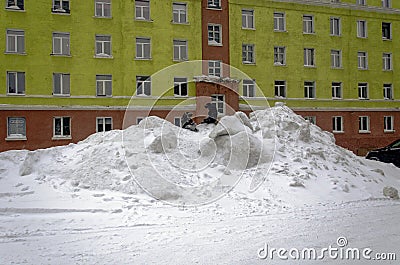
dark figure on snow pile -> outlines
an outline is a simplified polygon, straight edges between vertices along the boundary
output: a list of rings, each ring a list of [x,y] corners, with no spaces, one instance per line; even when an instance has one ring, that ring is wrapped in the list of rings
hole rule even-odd
[[[193,121],[192,116],[194,114],[187,112],[185,112],[182,117],[181,119],[182,125],[183,123],[182,128],[190,130],[196,132],[198,132],[198,129],[196,127],[197,124]]]
[[[216,105],[211,103],[207,103],[204,107],[208,109],[208,117],[205,119],[204,119],[202,123],[212,124],[216,124],[218,123],[217,118],[217,112]]]

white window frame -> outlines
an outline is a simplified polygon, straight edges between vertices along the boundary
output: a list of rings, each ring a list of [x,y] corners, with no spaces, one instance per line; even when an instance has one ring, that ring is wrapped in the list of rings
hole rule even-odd
[[[173,12],[172,22],[178,24],[186,24],[188,23],[187,10],[187,4],[185,3],[177,2],[173,2]]]
[[[223,94],[212,94],[211,97],[211,103],[214,104],[215,104],[217,110],[218,116],[222,116],[225,115],[226,111],[225,104],[225,95]]]
[[[136,124],[139,124],[144,118],[145,117],[136,117]]]
[[[369,98],[369,90],[368,83],[364,82],[366,83],[358,83],[358,96],[360,100],[368,100]]]
[[[53,0],[52,11],[54,13],[62,13],[69,14],[71,9],[70,2],[70,0]],[[64,8],[64,7],[66,3],[68,8]]]
[[[385,40],[392,40],[392,23],[388,22],[382,22],[382,39]],[[384,25],[388,25],[389,27],[388,35],[387,37],[385,33],[388,31],[385,30],[384,32]]]
[[[331,50],[331,67],[334,68],[342,68],[342,54],[341,50]]]
[[[110,74],[99,74],[97,75],[96,76],[96,96],[99,97],[112,97],[112,75]]]
[[[245,64],[255,64],[255,45],[253,44],[242,44],[242,63]]]
[[[182,125],[182,118],[180,117],[174,117],[174,125],[178,127],[182,127],[183,123]]]
[[[274,12],[274,31],[278,32],[282,32],[286,31],[286,22],[285,13],[283,12]]]
[[[357,55],[358,59],[358,69],[361,70],[367,70],[368,68],[368,53],[364,51],[358,51]]]
[[[340,17],[331,17],[330,20],[330,35],[333,36],[341,36],[341,21]]]
[[[145,76],[139,75],[141,76],[136,76],[136,96],[145,96],[143,97],[151,96],[152,92],[152,81],[150,76]]]
[[[7,29],[6,32],[6,53],[25,54],[25,33],[23,30],[15,29]]]
[[[138,20],[146,21],[150,21],[151,13],[150,4],[150,0],[135,0],[135,19]]]
[[[219,77],[223,76],[222,75],[222,65],[221,61],[215,60],[209,60],[208,63],[208,76]]]
[[[254,9],[242,9],[242,29],[255,29],[255,24]]]
[[[96,132],[104,132],[113,130],[113,121],[112,117],[96,117]],[[108,123],[111,127],[108,131],[106,127]],[[102,129],[100,131],[99,128],[101,125]]]
[[[95,38],[95,56],[98,57],[105,57],[107,58],[112,57],[112,40],[111,35],[96,35]]]
[[[393,85],[391,84],[385,83],[387,84],[383,84],[383,94],[384,100],[392,100],[394,99],[393,94]]]
[[[312,124],[316,125],[316,116],[304,116],[303,118],[307,121],[311,123]]]
[[[367,21],[365,20],[358,20],[357,23],[357,37],[360,38],[367,38],[368,36]]]
[[[356,0],[356,4],[359,5],[366,6],[367,4],[367,0]]]
[[[384,116],[384,132],[392,132],[396,131],[394,129],[394,116]]]
[[[344,132],[343,121],[343,117],[341,116],[333,116],[332,119],[332,132],[335,133],[342,133]]]
[[[53,32],[53,38],[52,36],[53,42],[53,48],[52,55],[63,56],[70,56],[70,33],[64,32]]]
[[[304,66],[307,67],[315,67],[315,49],[313,48],[304,48]]]
[[[287,97],[286,92],[287,94],[286,85],[286,81],[284,80],[275,80],[274,83],[274,96],[278,98],[285,98]]]
[[[208,0],[207,4],[207,8],[214,9],[219,9],[223,8],[221,6],[221,0]]]
[[[221,46],[222,44],[222,25],[220,24],[215,24],[209,23],[207,27],[208,31],[208,45],[213,46]]]
[[[6,9],[15,10],[24,10],[24,0],[6,0]]]
[[[174,96],[177,97],[188,97],[189,87],[188,78],[186,77],[174,77]],[[182,93],[184,92],[185,89],[186,91],[186,93]],[[177,92],[179,93],[176,93]]]
[[[7,136],[6,140],[26,140],[26,118],[24,117],[7,117]],[[15,128],[12,127],[15,126]],[[13,130],[13,132],[10,131]]]
[[[111,18],[112,16],[112,1],[110,0],[95,0],[95,17],[106,18]],[[109,14],[107,14],[107,10],[109,10]]]
[[[70,96],[70,74],[68,73],[53,73],[53,96]],[[60,93],[56,93],[56,88],[57,84],[59,87]],[[57,83],[57,80],[59,80],[59,83]]]
[[[368,116],[359,116],[359,133],[370,133],[370,117]]]
[[[277,66],[282,66],[286,65],[286,47],[282,46],[275,46],[274,49],[274,65]]]
[[[174,39],[173,42],[173,61],[187,61],[188,59],[188,41],[186,40],[182,40]]]
[[[303,34],[313,34],[315,33],[314,24],[314,16],[312,15],[303,15]]]
[[[383,70],[386,71],[391,71],[393,70],[392,57],[392,53],[383,53],[382,57],[383,63]]]
[[[11,71],[7,71],[7,95],[25,95],[26,85],[25,72]],[[11,90],[10,88],[11,84],[15,84],[15,86],[14,88],[15,92],[10,92]],[[22,85],[21,83],[22,81]]]
[[[391,8],[392,6],[391,0],[383,0],[381,1],[382,3],[382,7],[385,8]]]
[[[255,97],[255,81],[250,79],[243,79],[242,85],[243,93],[243,97],[244,97],[248,98]]]
[[[342,82],[332,82],[331,86],[332,90],[332,99],[342,99],[343,95]]]
[[[316,85],[315,81],[304,81],[304,98],[309,99],[315,99],[316,97]]]
[[[53,139],[61,138],[65,139],[64,138],[70,139],[72,135],[71,124],[71,117],[67,116],[55,116],[57,117],[53,117]],[[56,120],[60,120],[60,130],[59,134],[56,134]],[[64,119],[68,119],[68,125],[69,135],[67,131],[63,131],[65,130],[65,126],[64,124],[66,120]]]
[[[137,37],[136,40],[136,55],[135,59],[144,60],[150,60],[151,58],[151,38],[141,37]]]

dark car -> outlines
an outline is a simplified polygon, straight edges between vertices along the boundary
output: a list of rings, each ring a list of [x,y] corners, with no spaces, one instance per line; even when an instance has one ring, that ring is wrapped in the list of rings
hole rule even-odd
[[[366,156],[367,160],[368,159],[389,163],[393,163],[395,166],[400,167],[400,139],[399,139],[385,147],[378,149],[370,151]]]

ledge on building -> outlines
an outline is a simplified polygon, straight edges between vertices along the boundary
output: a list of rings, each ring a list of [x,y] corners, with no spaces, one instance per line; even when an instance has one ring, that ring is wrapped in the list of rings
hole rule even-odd
[[[4,139],[7,141],[27,141],[27,137],[25,136],[8,136],[8,137]]]
[[[52,140],[72,140],[72,137],[70,136],[54,136],[53,135]]]

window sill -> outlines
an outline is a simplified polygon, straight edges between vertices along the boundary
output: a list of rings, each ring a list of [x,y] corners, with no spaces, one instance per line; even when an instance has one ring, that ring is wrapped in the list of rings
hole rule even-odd
[[[57,15],[70,16],[71,15],[70,12],[66,12],[56,11],[52,10],[52,14]]]
[[[52,54],[54,53],[50,54],[52,57],[66,57],[71,58],[72,56],[73,55],[61,54]]]
[[[94,58],[99,59],[113,59],[115,58],[111,55],[107,56],[109,55],[95,55]]]
[[[279,32],[282,33],[286,33],[289,31],[285,30],[278,30],[274,29],[274,32],[279,33]]]
[[[210,43],[209,41],[208,46],[212,46],[221,47],[224,45],[221,43]]]
[[[112,95],[96,95],[96,98],[112,98]]]
[[[19,55],[26,56],[27,54],[28,53],[22,52],[23,53],[19,52],[13,52],[5,51],[4,54],[9,55]]]
[[[152,96],[150,95],[140,94],[138,95],[137,93],[136,97],[143,98],[147,98]]]
[[[332,131],[332,133],[337,134],[343,134],[346,132],[342,131]]]
[[[8,96],[13,96],[22,97],[26,96],[25,92],[24,94],[10,93],[5,94]]]
[[[370,99],[368,98],[359,98],[359,100],[361,100],[366,101]]]
[[[189,96],[187,95],[174,95],[175,98],[189,98]]]
[[[316,35],[316,33],[314,32],[303,32],[303,35]]]
[[[70,140],[73,138],[70,136],[54,136],[53,135],[52,140]]]
[[[254,62],[242,62],[243,65],[256,65],[256,63]]]
[[[317,67],[314,65],[304,65],[305,68],[312,68],[310,69],[315,68]]]
[[[256,28],[242,27],[243,30],[247,30],[254,31],[256,30]]]
[[[339,97],[341,98],[337,97],[333,97],[332,100],[342,100],[344,98]]]
[[[93,16],[93,18],[107,19],[113,19],[113,17],[112,16],[108,17],[104,16]]]
[[[190,25],[190,23],[188,22],[177,22],[171,21],[171,24],[176,25]]]
[[[303,99],[308,100],[316,100],[316,98],[308,98],[306,97]]]
[[[370,131],[359,131],[359,134],[369,134],[372,132]]]
[[[393,69],[387,69],[389,70],[383,69],[383,72],[393,72]]]
[[[384,130],[384,133],[391,134],[395,133],[397,131],[393,130]]]
[[[53,97],[65,98],[70,97],[70,94],[53,94]]]
[[[207,6],[206,10],[207,9],[209,10],[222,11],[222,7],[213,7]]]
[[[287,99],[287,97],[279,96],[275,95],[274,98],[277,99],[283,99],[281,100]]]
[[[393,98],[384,98],[385,101],[393,101],[395,99]]]
[[[344,68],[342,67],[331,67],[332,70],[344,70]]]
[[[173,59],[173,62],[179,63],[180,62],[186,62],[190,60],[187,59]]]
[[[151,56],[150,58],[139,58],[135,57],[135,60],[142,61],[151,61],[152,60]]]
[[[142,22],[148,22],[152,23],[155,21],[152,19],[138,18],[134,18],[135,21]]]
[[[392,39],[390,38],[382,38],[383,41],[392,41]]]
[[[26,11],[25,9],[21,9],[21,8],[15,6],[15,7],[13,6],[11,7],[6,7],[5,9],[8,11],[22,12],[26,12]]]
[[[27,138],[25,137],[12,137],[8,136],[8,137],[4,139],[7,141],[27,141]]]
[[[282,67],[286,67],[287,66],[286,63],[282,64],[283,63],[274,63],[274,66]]]

